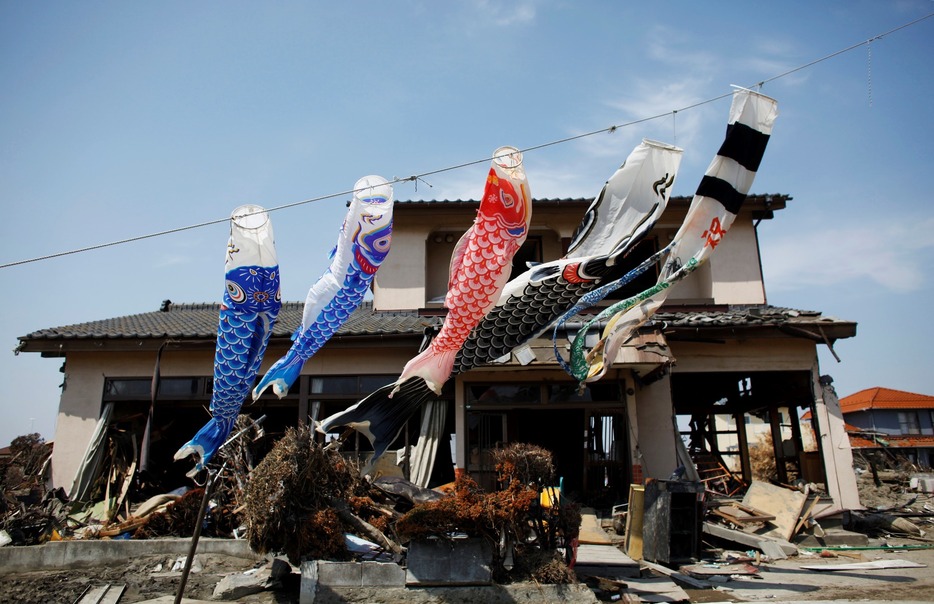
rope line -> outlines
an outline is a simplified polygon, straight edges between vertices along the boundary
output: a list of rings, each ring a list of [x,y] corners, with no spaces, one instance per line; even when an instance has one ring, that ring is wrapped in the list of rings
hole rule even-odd
[[[7,263],[0,264],[1,269],[87,252],[196,229],[227,222],[230,217],[226,217],[190,225],[88,246]],[[732,96],[732,91],[708,99],[650,116],[520,149],[520,153],[535,151],[604,133],[614,133],[620,129],[670,116],[674,119],[677,113],[700,107]],[[934,16],[933,12],[919,18],[847,47],[760,81],[750,87],[760,91],[763,85],[811,67],[863,46],[869,46],[870,65],[871,69],[871,43],[884,37],[921,22]],[[403,177],[394,177],[389,183],[417,182],[425,177],[461,169],[490,161],[491,158],[487,157]],[[265,209],[268,213],[292,208],[354,193],[359,189],[351,189],[281,205]],[[869,101],[871,107],[871,71],[869,77]]]

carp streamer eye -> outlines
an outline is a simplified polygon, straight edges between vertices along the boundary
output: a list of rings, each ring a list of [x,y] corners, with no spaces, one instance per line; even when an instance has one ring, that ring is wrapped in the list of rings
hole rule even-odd
[[[506,192],[502,190],[500,192],[501,203],[507,208],[511,208],[515,204],[515,200],[513,196]]]
[[[240,285],[235,282],[227,280],[226,283],[227,293],[233,303],[243,303],[246,299],[246,294]]]
[[[388,253],[391,243],[391,235],[388,235],[375,240],[372,244],[375,251],[379,253]]]

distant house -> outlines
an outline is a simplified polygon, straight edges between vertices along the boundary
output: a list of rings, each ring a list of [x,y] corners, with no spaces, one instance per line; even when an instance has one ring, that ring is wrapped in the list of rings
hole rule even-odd
[[[692,424],[692,453],[713,447],[716,416],[731,416],[734,426],[747,426],[747,414],[770,424],[783,482],[799,476],[808,453],[823,462],[836,507],[853,506],[832,467],[839,464],[852,474],[847,438],[829,379],[821,375],[816,347],[856,335],[856,323],[812,311],[769,306],[760,261],[758,224],[773,219],[791,197],[785,195],[749,195],[731,229],[709,261],[672,290],[664,306],[621,351],[607,376],[582,390],[556,363],[549,331],[528,348],[449,379],[439,398],[447,409],[442,441],[438,445],[433,482],[451,480],[456,468],[489,485],[493,482],[490,449],[507,442],[533,443],[551,450],[567,491],[585,502],[626,502],[630,484],[652,477],[666,479],[684,462],[675,417]],[[65,359],[65,377],[55,437],[54,483],[69,489],[106,410],[109,425],[154,471],[181,482],[191,463],[172,462],[172,454],[208,419],[218,304],[165,304],[160,310],[40,330],[21,337],[20,350]],[[282,401],[268,394],[242,411],[253,416],[266,415],[266,432],[273,437],[289,427],[338,412],[392,380],[442,324],[450,256],[457,242],[476,216],[478,201],[396,201],[392,250],[376,277],[372,301],[366,303],[304,367],[300,379]],[[562,257],[593,198],[535,199],[531,231],[513,269]],[[625,260],[634,265],[669,243],[687,215],[692,197],[673,197],[653,230]],[[289,348],[291,334],[300,322],[302,305],[285,303],[263,364],[264,371]],[[747,433],[740,429],[736,442],[739,469],[748,477]],[[403,449],[418,439],[420,418],[416,415],[393,449]],[[158,357],[161,383],[147,431],[152,378]],[[633,295],[656,282],[651,272],[614,297]],[[581,321],[571,321],[559,334],[564,352]],[[817,451],[806,451],[800,435],[812,429],[818,436]],[[798,418],[804,410],[813,410],[813,425],[800,427]],[[361,437],[347,444],[365,455],[369,443]],[[848,455],[842,463],[834,460],[842,450]]]
[[[920,465],[931,467],[934,456],[934,396],[919,394],[880,387],[875,387],[858,392],[840,399],[841,408],[846,422],[852,448],[859,450],[886,450]]]

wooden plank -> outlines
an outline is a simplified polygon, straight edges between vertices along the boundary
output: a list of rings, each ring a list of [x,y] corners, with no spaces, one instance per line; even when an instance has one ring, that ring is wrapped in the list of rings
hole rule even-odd
[[[712,509],[711,512],[728,520],[738,525],[749,523],[765,522],[774,520],[775,516],[738,503],[730,503],[732,504],[720,505]]]
[[[626,579],[628,594],[638,596],[638,601],[643,602],[689,602],[690,598],[683,588],[678,585],[673,581],[664,577],[653,577],[649,578]]]
[[[698,564],[681,566],[680,571],[698,578],[703,578],[709,576],[728,575],[759,575],[759,569],[751,564],[745,563],[734,563],[730,564]]]
[[[742,504],[748,507],[752,507],[775,516],[763,529],[757,530],[754,534],[778,537],[788,542],[793,535],[796,523],[800,517],[807,499],[806,495],[799,491],[785,488],[759,481],[753,481],[743,499]]]
[[[797,534],[802,528],[813,511],[820,498],[820,497],[816,495],[812,501],[808,506],[806,511],[802,513],[800,518],[794,528],[792,535]]]
[[[779,546],[786,555],[792,555],[797,553],[797,547],[793,544],[785,540],[772,538],[730,529],[722,525],[711,522],[704,522],[703,527],[703,532],[719,538],[735,542],[744,545],[754,547],[770,555],[763,547],[763,543],[773,543]]]
[[[591,508],[583,508],[581,511],[581,520],[579,536],[579,543],[584,544],[593,544],[608,545],[612,544],[612,539],[602,527],[596,517],[595,511]]]
[[[643,560],[641,562],[642,566],[664,575],[675,581],[686,584],[691,588],[700,589],[707,589],[711,587],[711,583],[706,581],[694,578],[687,575],[658,564]]]
[[[625,566],[637,568],[640,564],[625,554],[617,547],[610,545],[581,544],[578,548],[576,557],[575,568],[578,566]]]
[[[85,592],[76,604],[99,604],[102,598],[108,589],[108,585],[98,585],[91,588]]]
[[[869,562],[839,564],[803,565],[799,568],[820,571],[872,570],[906,568],[921,568],[927,565],[905,560],[877,560]]]
[[[641,560],[643,557],[643,538],[642,534],[644,511],[644,486],[640,485],[631,485],[630,490],[624,543],[628,556],[635,560]]]
[[[111,584],[102,598],[100,599],[99,604],[117,604],[128,586],[125,584]]]

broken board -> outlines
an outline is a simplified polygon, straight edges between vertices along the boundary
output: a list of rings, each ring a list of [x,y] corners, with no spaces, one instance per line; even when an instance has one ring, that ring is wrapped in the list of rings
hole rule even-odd
[[[799,568],[818,571],[835,571],[858,570],[875,570],[905,568],[918,568],[925,567],[927,565],[905,560],[877,560],[869,562],[850,563],[842,564],[803,565]]]
[[[743,499],[742,504],[776,517],[770,521],[762,529],[755,531],[755,534],[776,537],[790,542],[808,496],[801,492],[759,481],[753,481]]]
[[[641,560],[643,557],[643,532],[644,510],[644,486],[633,484],[630,488],[628,507],[628,511],[626,519],[624,541],[626,554],[635,560]]]
[[[579,532],[579,544],[612,545],[612,539],[602,527],[596,516],[595,511],[591,508],[581,508],[581,522]]]
[[[120,599],[126,589],[126,584],[118,584],[114,585],[106,584],[88,588],[77,601],[76,604],[116,604]]]
[[[762,523],[775,520],[775,516],[771,514],[767,514],[761,511],[738,503],[731,503],[718,505],[709,510],[714,514],[726,519],[738,526],[744,526],[751,523]]]
[[[759,569],[751,564],[745,563],[732,563],[730,564],[698,564],[681,566],[679,570],[684,573],[697,578],[704,578],[713,576],[752,575],[759,575]]]

